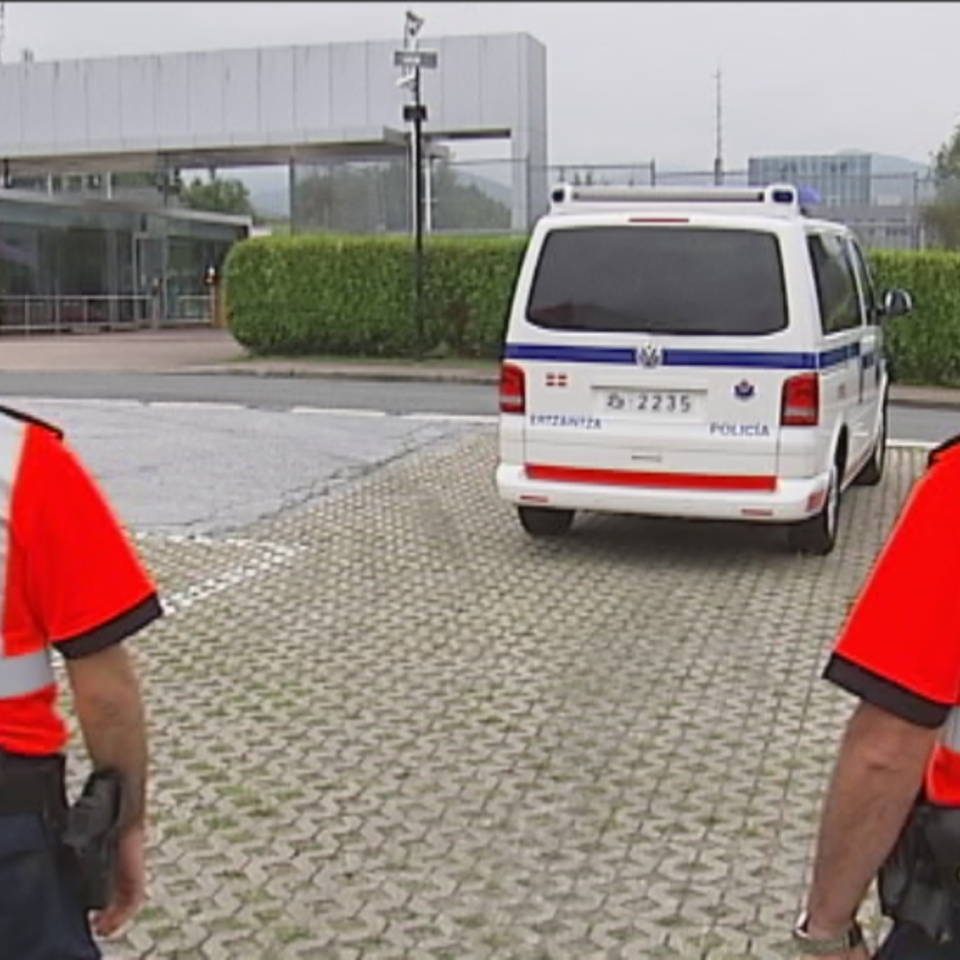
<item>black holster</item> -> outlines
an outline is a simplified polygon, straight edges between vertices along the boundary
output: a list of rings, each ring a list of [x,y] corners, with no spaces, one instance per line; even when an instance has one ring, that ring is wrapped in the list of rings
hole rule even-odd
[[[912,924],[923,930],[930,939],[937,943],[946,943],[958,937],[957,918],[960,914],[960,808],[939,806],[922,799],[915,804],[895,846],[878,874],[878,890],[882,912],[898,922]]]
[[[104,909],[112,899],[119,843],[119,825],[122,805],[123,783],[121,775],[116,770],[97,770],[87,779],[80,796],[67,812],[62,842],[72,856],[77,872],[82,902],[86,910]]]

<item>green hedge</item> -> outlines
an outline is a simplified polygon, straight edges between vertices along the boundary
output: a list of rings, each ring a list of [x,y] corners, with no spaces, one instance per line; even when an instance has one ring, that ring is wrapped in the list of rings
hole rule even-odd
[[[869,254],[878,290],[901,288],[911,292],[915,310],[903,318],[893,318],[885,323],[892,374],[897,381],[910,384],[960,387],[960,253],[939,251],[876,251]]]
[[[406,357],[417,351],[413,289],[413,254],[410,239],[389,237],[345,237],[324,235],[288,238],[276,237],[255,238],[233,246],[225,265],[227,308],[233,335],[251,351],[261,354],[310,354]],[[526,242],[524,238],[427,238],[424,249],[424,351],[429,354],[495,358],[499,351],[512,288]]]
[[[417,349],[412,289],[413,261],[411,241],[402,237],[321,236],[253,238],[233,247],[225,266],[227,302],[231,328],[237,339],[255,354],[308,354],[401,357],[413,356]],[[424,351],[429,355],[497,358],[513,286],[526,243],[524,237],[452,238],[427,237],[425,244]],[[901,287],[913,294],[915,312],[887,323],[892,370],[897,380],[907,383],[960,386],[960,254],[943,252],[875,251],[869,254],[879,290]]]

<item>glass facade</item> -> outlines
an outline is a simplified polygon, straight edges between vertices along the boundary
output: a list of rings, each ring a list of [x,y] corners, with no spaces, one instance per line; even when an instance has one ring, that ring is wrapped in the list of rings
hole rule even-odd
[[[823,156],[809,155],[750,158],[748,178],[751,185],[764,185],[772,183],[783,182],[814,189],[820,194],[822,203],[832,206],[866,204],[871,202],[872,173],[871,156],[867,154],[852,154],[848,155]]]
[[[224,258],[232,245],[249,234],[249,224],[242,219],[174,210],[142,210],[109,202],[60,203],[33,195],[0,191],[0,324],[10,329],[33,321],[39,326],[71,322],[131,323],[196,318],[198,304],[203,306],[210,293],[204,282],[205,271],[211,266],[221,273]]]

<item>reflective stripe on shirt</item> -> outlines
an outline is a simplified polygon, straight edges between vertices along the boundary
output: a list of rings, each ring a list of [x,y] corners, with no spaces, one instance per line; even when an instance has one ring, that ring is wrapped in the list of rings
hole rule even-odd
[[[957,753],[960,753],[960,708],[954,706],[948,715],[947,720],[942,729],[941,734],[940,741],[943,746]]]
[[[934,748],[926,770],[924,780],[926,796],[933,803],[948,806],[960,806],[960,708],[954,707],[950,712],[941,730],[939,740]]]
[[[49,648],[16,656],[7,656],[0,641],[0,699],[9,699],[37,692],[55,683]],[[0,515],[4,528],[0,537],[0,572],[5,571],[10,532],[10,510],[13,487],[15,482],[25,435],[25,429],[23,424],[1,418],[0,423]],[[0,622],[2,624],[5,598],[3,589],[0,589]]]

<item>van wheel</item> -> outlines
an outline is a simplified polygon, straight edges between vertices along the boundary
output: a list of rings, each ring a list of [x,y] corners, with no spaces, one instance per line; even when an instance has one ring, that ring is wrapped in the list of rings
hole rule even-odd
[[[886,457],[887,427],[887,410],[885,405],[882,412],[881,425],[877,443],[871,456],[854,481],[855,484],[863,486],[875,486],[881,481],[883,475]]]
[[[792,548],[805,553],[821,556],[828,555],[834,548],[836,544],[841,493],[839,468],[835,464],[831,470],[826,499],[819,513],[807,520],[788,527],[788,543]]]
[[[534,537],[547,537],[564,535],[570,528],[574,518],[574,510],[556,509],[539,507],[519,506],[517,509],[520,522],[526,532]]]

